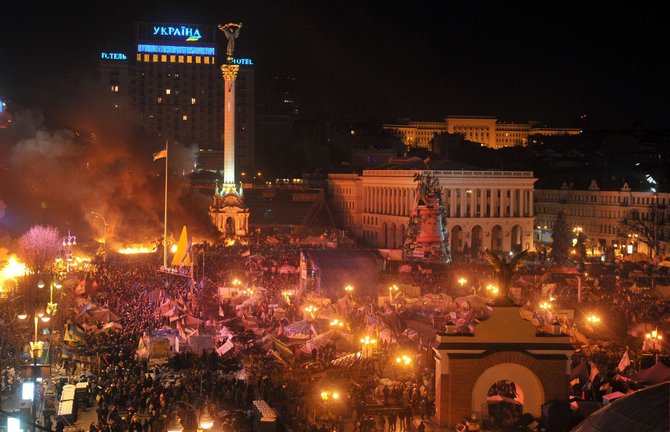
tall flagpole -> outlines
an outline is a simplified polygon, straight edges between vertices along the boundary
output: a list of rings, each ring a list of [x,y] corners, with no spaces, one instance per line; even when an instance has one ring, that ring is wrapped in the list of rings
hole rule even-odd
[[[168,140],[166,140],[165,149],[166,153],[165,158],[165,181],[164,204],[164,230],[163,245],[164,249],[163,266],[166,271],[167,269],[167,232],[167,221],[168,199],[168,159],[169,155],[168,148]]]

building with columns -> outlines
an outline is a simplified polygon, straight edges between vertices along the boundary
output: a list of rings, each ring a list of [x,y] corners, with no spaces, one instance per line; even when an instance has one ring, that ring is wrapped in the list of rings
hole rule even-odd
[[[496,251],[516,251],[533,248],[533,192],[536,179],[530,171],[465,170],[460,169],[431,169],[431,174],[437,177],[443,190],[443,200],[447,213],[447,231],[452,253],[489,248]],[[364,170],[362,174],[330,174],[328,178],[328,189],[331,208],[339,225],[378,248],[398,249],[402,247],[406,234],[410,211],[415,201],[416,188],[414,174],[426,173],[426,169],[418,169],[420,160],[413,158],[390,169]]]
[[[530,136],[535,135],[549,136],[562,135],[579,135],[582,131],[577,128],[550,128],[539,125],[535,122],[517,123],[504,122],[492,116],[456,116],[450,115],[443,121],[436,122],[414,121],[409,121],[405,123],[384,124],[383,129],[392,130],[398,134],[406,146],[424,148],[434,151],[432,147],[433,139],[436,135],[446,133],[462,135],[467,140],[479,143],[483,146],[494,148],[499,148],[522,145],[526,145]]]
[[[535,241],[550,245],[554,222],[559,211],[563,211],[568,225],[575,231],[579,230],[586,235],[587,254],[597,255],[605,253],[610,246],[618,254],[640,253],[651,255],[648,245],[641,240],[642,232],[637,232],[634,228],[638,226],[650,229],[656,228],[659,255],[666,256],[670,251],[668,241],[670,237],[670,212],[667,207],[670,203],[670,192],[654,192],[648,187],[644,190],[634,190],[623,180],[619,183],[591,180],[589,184],[576,185],[565,183],[558,189],[537,189],[534,203],[536,215]]]

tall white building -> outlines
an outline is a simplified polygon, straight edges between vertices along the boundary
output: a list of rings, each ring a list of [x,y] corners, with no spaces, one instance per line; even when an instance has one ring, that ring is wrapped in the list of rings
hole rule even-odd
[[[533,192],[536,179],[531,171],[503,171],[431,170],[432,175],[437,177],[443,190],[443,199],[447,212],[447,230],[452,253],[487,248],[498,251],[516,251],[533,248]],[[331,206],[340,225],[377,247],[395,249],[401,248],[405,238],[410,210],[414,203],[416,188],[413,175],[427,171],[411,169],[379,169],[375,170],[364,170],[362,174],[330,174],[328,178],[328,188]]]

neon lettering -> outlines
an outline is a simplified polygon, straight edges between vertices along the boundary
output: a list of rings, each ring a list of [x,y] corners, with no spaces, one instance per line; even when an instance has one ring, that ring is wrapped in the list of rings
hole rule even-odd
[[[186,41],[198,41],[202,36],[198,29],[184,26],[177,27],[167,26],[153,26],[153,35],[167,36],[180,37],[186,37]]]

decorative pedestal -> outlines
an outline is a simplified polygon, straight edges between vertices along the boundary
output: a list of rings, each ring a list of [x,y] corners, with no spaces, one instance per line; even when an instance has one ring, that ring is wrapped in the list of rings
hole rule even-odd
[[[224,233],[226,237],[247,236],[249,229],[248,223],[249,217],[249,210],[244,203],[243,194],[241,189],[236,189],[235,185],[225,184],[220,188],[216,187],[212,203],[209,209],[209,214],[212,222],[220,232]]]

